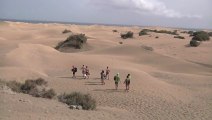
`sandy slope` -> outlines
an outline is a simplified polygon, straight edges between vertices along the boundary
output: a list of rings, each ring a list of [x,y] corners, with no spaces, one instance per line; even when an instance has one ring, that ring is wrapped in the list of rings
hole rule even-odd
[[[22,82],[26,79],[32,78],[43,77],[49,82],[49,86],[56,90],[57,93],[78,91],[91,94],[97,101],[98,106],[96,111],[75,111],[71,110],[65,105],[60,103],[55,100],[48,100],[40,98],[34,98],[30,96],[21,94],[16,94],[0,89],[0,119],[5,120],[28,119],[33,120],[42,119],[57,120],[59,119],[64,120],[68,119],[79,120],[89,119],[94,120],[111,120],[148,119],[160,119],[164,120],[193,119],[197,120],[201,119],[208,120],[212,119],[212,54],[212,45],[211,41],[202,44],[196,48],[192,48],[186,46],[191,38],[185,34],[181,34],[187,38],[184,40],[175,39],[170,35],[152,33],[150,35],[139,37],[137,34],[141,28],[135,27],[130,27],[100,26],[96,25],[90,26],[52,24],[33,24],[8,22],[0,25],[0,78],[7,81],[14,80]],[[88,43],[91,49],[87,51],[72,53],[62,53],[57,51],[53,48],[60,40],[65,40],[68,34],[60,34],[65,29],[69,29],[76,33],[84,33],[89,37]],[[111,78],[118,72],[120,73],[122,82],[128,73],[132,74],[132,78],[131,89],[129,93],[124,92],[124,86],[122,83],[119,90],[115,92],[113,80],[108,80],[104,86],[100,85],[100,71],[105,68],[109,66],[111,70]],[[80,77],[76,79],[72,79],[70,69],[73,64],[79,68],[83,64],[88,65],[91,72],[91,78],[88,80],[81,79],[80,71],[76,74]],[[119,36],[119,33],[129,30],[136,32],[134,39],[122,40]],[[153,51],[147,50],[145,46],[152,47]],[[118,33],[113,33],[112,29],[118,29]],[[123,40],[123,46],[118,43]],[[156,28],[160,30],[166,28]],[[159,39],[154,38],[159,35]]]

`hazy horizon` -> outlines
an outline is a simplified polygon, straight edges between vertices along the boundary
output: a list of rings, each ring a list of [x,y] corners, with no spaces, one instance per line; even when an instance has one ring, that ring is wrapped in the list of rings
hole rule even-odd
[[[73,22],[76,23],[92,23],[122,25],[127,25],[150,26],[159,26],[177,28],[205,29],[212,29],[212,24],[210,24],[212,18],[210,14],[212,1],[208,0],[201,0],[203,1],[195,0],[175,0],[171,1],[167,0],[109,0],[105,1],[93,0],[80,0],[76,1],[60,0],[61,1],[53,0],[39,0],[35,1],[31,0],[0,0],[0,19],[11,19],[22,20],[45,21]],[[195,9],[200,8],[202,9]]]

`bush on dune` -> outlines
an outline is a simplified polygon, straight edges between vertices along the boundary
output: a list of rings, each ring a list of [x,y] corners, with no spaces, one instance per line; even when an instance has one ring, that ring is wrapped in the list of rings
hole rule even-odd
[[[174,35],[180,35],[176,33],[178,32],[176,30],[172,32],[173,31],[161,30],[157,31],[157,30],[154,32],[159,33],[164,33]]]
[[[145,35],[149,35],[147,34],[148,30],[144,29],[139,32],[139,36]]]
[[[61,102],[65,103],[70,106],[73,105],[78,105],[83,106],[81,107],[85,110],[94,110],[96,107],[96,101],[88,94],[83,94],[78,92],[74,92],[70,94],[65,94],[65,93],[59,96],[58,95],[58,100]]]
[[[174,31],[168,31],[168,30],[151,30],[151,29],[144,29],[140,31],[139,35],[141,36],[141,35],[145,35],[145,33],[147,34],[147,32],[155,32],[155,33],[165,33],[165,34],[171,34],[171,35],[180,35],[177,33],[177,30],[174,30]],[[140,34],[142,34],[140,35]]]
[[[212,36],[212,32],[208,32],[208,34],[211,38]]]
[[[193,36],[192,40],[202,41],[206,41],[210,39],[209,34],[207,32],[203,31],[197,31],[199,32],[194,32],[193,34],[194,38]]]
[[[56,91],[55,93],[54,89],[50,89],[48,90],[43,92],[42,97],[45,98],[51,99],[55,97],[53,96],[56,96]]]
[[[71,31],[66,29],[61,33],[65,34],[66,33],[70,33]]]
[[[57,95],[56,94],[54,90],[52,89],[46,89],[47,83],[44,79],[40,78],[33,80],[26,80],[25,83],[22,84],[15,81],[7,82],[6,84],[10,89],[11,87],[11,90],[15,92],[28,94],[33,96],[35,97],[39,97],[52,99],[52,98]]]
[[[196,47],[200,45],[200,41],[192,40],[190,42],[190,46],[192,47]]]
[[[81,49],[83,46],[87,41],[87,36],[86,38],[85,34],[78,34],[74,35],[70,35],[66,40],[59,43],[59,44],[54,48],[58,50],[65,47],[73,47],[77,49]]]
[[[0,85],[5,85],[9,87],[12,91],[22,93],[28,94],[33,96],[34,97],[40,97],[50,99],[54,98],[56,95],[55,91],[52,89],[46,89],[47,83],[44,79],[40,78],[39,79],[33,80],[26,80],[25,83],[22,84],[15,81],[6,82],[1,80],[0,81]],[[92,110],[96,109],[96,103],[95,99],[92,98],[90,94],[83,94],[78,92],[74,92],[70,94],[62,94],[57,97],[59,101],[66,104],[70,106],[70,109],[72,105],[76,106],[75,105],[80,109],[80,107],[84,110]]]
[[[133,32],[129,31],[127,33],[123,33],[121,34],[121,38],[125,39],[129,38],[133,38]]]
[[[174,36],[174,38],[185,39],[185,37],[181,36]]]
[[[193,36],[194,31],[188,31],[188,34],[191,36]]]
[[[117,30],[113,30],[113,32],[119,32]]]
[[[8,81],[10,82],[6,82],[6,85],[10,88],[11,88],[12,91],[20,93],[21,92],[22,92],[21,88],[22,84],[15,81]]]
[[[209,33],[208,33],[204,31],[197,31],[199,32],[194,32],[192,35],[193,37],[191,41],[190,42],[190,46],[195,47],[199,46],[200,45],[200,41],[206,41],[210,40],[210,38]]]

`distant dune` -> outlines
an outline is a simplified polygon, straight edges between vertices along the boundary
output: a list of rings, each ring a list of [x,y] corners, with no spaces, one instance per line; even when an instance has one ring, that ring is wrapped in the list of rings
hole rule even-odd
[[[158,120],[211,120],[212,118],[212,56],[212,41],[203,42],[199,47],[186,47],[191,39],[188,34],[179,32],[184,30],[178,29],[178,33],[186,39],[175,39],[173,35],[150,32],[149,35],[141,36],[138,35],[141,29],[176,30],[171,28],[153,27],[129,27],[94,25],[77,25],[48,23],[38,24],[15,22],[0,22],[0,80],[9,81],[15,80],[19,82],[23,82],[27,79],[32,79],[41,77],[48,81],[50,87],[54,89],[58,94],[66,92],[67,93],[77,91],[90,94],[97,100],[97,109],[93,111],[71,110],[65,105],[55,100],[51,100],[40,98],[35,98],[26,94],[6,92],[0,84],[0,119],[5,120],[36,120],[40,119],[45,120],[83,120],[87,119],[94,120]],[[84,33],[88,38],[88,42],[89,48],[81,51],[73,51],[66,53],[57,51],[54,47],[60,42],[65,40],[71,34],[62,34],[63,29],[68,29],[75,33]],[[101,70],[105,70],[107,66],[111,69],[110,80],[106,80],[106,85],[100,85],[100,74]],[[90,68],[91,75],[89,80],[82,80],[81,73],[80,67],[84,64]],[[120,73],[121,81],[118,91],[114,90],[114,84],[113,77],[116,73]],[[132,78],[129,92],[125,92],[125,87],[123,82],[129,72]],[[120,37],[120,33],[130,31],[134,32],[134,38],[124,40]],[[71,78],[72,74],[70,70],[73,65],[78,66],[77,79]],[[123,41],[123,44],[118,43]],[[116,30],[119,32],[112,32]]]

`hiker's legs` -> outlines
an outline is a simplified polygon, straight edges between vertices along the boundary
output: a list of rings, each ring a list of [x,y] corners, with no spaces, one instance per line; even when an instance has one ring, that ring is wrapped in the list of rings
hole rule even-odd
[[[129,90],[129,83],[127,86],[127,90]]]
[[[118,87],[118,84],[116,82],[115,84],[115,88],[117,91]]]
[[[82,75],[84,76],[84,79],[86,79],[86,74]]]
[[[73,78],[76,78],[75,73],[74,71],[73,74]]]

